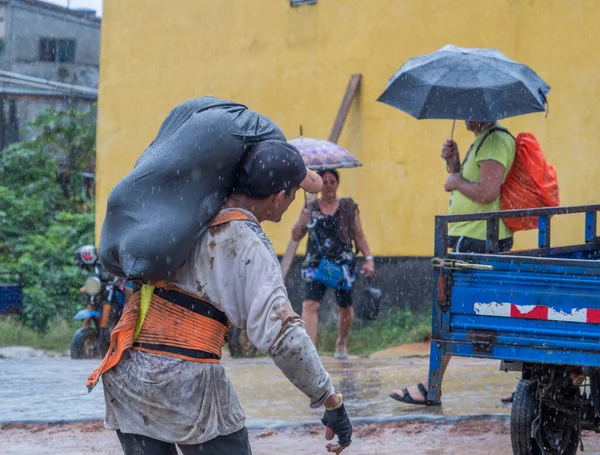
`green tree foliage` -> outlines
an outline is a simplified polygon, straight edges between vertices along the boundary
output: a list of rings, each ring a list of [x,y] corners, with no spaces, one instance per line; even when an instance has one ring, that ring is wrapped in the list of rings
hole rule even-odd
[[[23,318],[26,325],[44,332],[52,322],[62,319],[69,319],[85,300],[78,291],[86,275],[74,265],[73,254],[77,247],[87,243],[93,243],[94,227],[93,202],[85,193],[83,183],[83,173],[93,166],[95,155],[95,114],[93,110],[79,111],[54,111],[49,109],[43,112],[28,128],[35,133],[32,139],[12,145],[0,152],[0,271],[23,271],[25,280]]]

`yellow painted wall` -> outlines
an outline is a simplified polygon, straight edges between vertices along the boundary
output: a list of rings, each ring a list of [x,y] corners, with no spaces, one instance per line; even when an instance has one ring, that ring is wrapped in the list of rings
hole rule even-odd
[[[358,201],[364,226],[375,255],[430,255],[433,251],[433,216],[447,211],[447,195],[443,190],[445,167],[439,156],[440,146],[450,133],[450,121],[418,121],[399,111],[375,101],[385,87],[388,79],[409,57],[431,52],[448,43],[469,47],[495,47],[513,59],[526,63],[551,85],[549,117],[537,113],[504,122],[515,132],[534,131],[558,171],[563,205],[599,203],[600,159],[600,10],[595,0],[320,0],[314,5],[291,8],[288,0],[105,0],[102,33],[97,165],[97,235],[104,216],[109,190],[131,169],[138,156],[152,140],[166,114],[177,104],[192,97],[212,95],[241,102],[273,119],[291,139],[303,124],[305,136],[323,138],[328,136],[351,73],[364,74],[359,98],[354,102],[339,143],[353,152],[365,167],[342,171],[341,193]],[[582,218],[568,217],[553,220],[553,243],[562,244],[579,241],[583,234]],[[278,252],[283,253],[300,206],[297,202],[279,225],[266,226]],[[464,153],[472,137],[458,124],[456,137]],[[528,246],[535,238],[535,233],[518,233],[517,246]]]

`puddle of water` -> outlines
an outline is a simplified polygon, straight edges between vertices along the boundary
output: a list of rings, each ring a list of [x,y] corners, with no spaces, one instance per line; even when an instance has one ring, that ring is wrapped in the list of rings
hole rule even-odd
[[[432,408],[406,405],[387,398],[391,389],[413,385],[427,373],[428,358],[388,359],[353,359],[341,362],[325,357],[324,362],[332,377],[337,390],[343,393],[349,413],[353,418],[370,417],[382,418],[406,415],[426,414],[447,415],[478,414],[509,414],[510,408],[500,403],[500,397],[512,391],[516,384],[516,373],[505,373],[498,371],[498,362],[474,359],[456,358],[451,362],[444,381],[443,406]],[[46,421],[92,419],[104,419],[104,399],[101,384],[91,393],[87,393],[85,382],[88,375],[99,364],[98,360],[73,360],[66,358],[38,358],[34,359],[0,359],[0,421]],[[276,423],[320,420],[322,411],[310,409],[307,398],[291,385],[270,360],[271,359],[241,360],[225,359],[224,365],[246,411],[248,425],[259,426]]]
[[[377,417],[381,418],[415,414],[455,415],[474,414],[510,414],[510,407],[500,403],[500,398],[513,390],[517,382],[515,373],[507,374],[498,370],[499,362],[474,359],[454,358],[448,369],[444,382],[443,407],[410,406],[395,401],[388,397],[392,389],[413,385],[424,377],[428,370],[428,358],[411,358],[407,359],[358,359],[340,362],[332,359],[324,359],[325,366],[330,373],[337,390],[342,393],[351,417]],[[321,411],[309,409],[305,396],[292,387],[280,371],[269,360],[262,360],[257,363],[249,361],[230,361],[224,364],[246,411],[249,422],[261,421],[260,423],[318,420],[321,416]]]
[[[83,360],[75,361],[68,358],[43,358],[39,359],[0,359],[0,421],[45,421],[95,419],[104,418],[104,400],[101,384],[92,394],[88,394],[85,384],[88,374],[99,365],[99,360]]]

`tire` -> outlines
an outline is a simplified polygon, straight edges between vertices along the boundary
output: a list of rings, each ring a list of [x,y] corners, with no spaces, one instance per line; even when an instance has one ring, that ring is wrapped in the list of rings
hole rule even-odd
[[[537,381],[530,381],[520,380],[515,393],[512,406],[510,431],[512,447],[514,455],[544,455],[549,452],[544,451],[537,441],[535,437],[532,437],[532,429],[533,423],[538,414],[539,404],[536,397],[537,385]],[[567,426],[566,428],[554,430],[561,433],[561,437],[556,440],[567,438],[561,445],[562,449],[559,453],[561,455],[575,455],[579,445],[579,430],[574,426]],[[551,423],[561,419],[556,418],[556,411],[548,409],[548,414],[554,413],[553,416],[549,415],[542,424],[547,426],[543,431],[554,431],[551,427]]]
[[[82,327],[74,334],[71,345],[70,352],[72,359],[92,359],[98,357],[96,347],[98,335],[95,329],[88,327]]]
[[[258,351],[248,338],[246,331],[237,327],[232,327],[227,336],[229,351],[232,358],[252,358],[257,357]]]
[[[98,335],[99,339],[97,343],[98,348],[97,353],[99,357],[104,358],[109,349],[110,345],[110,334],[111,332],[109,328],[104,329],[99,329]]]

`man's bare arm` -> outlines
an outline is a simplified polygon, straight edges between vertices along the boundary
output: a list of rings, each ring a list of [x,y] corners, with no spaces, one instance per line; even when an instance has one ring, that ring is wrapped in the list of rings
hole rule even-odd
[[[445,185],[445,190],[449,192],[457,190],[469,199],[482,204],[489,204],[496,200],[500,194],[502,182],[505,170],[505,166],[498,162],[493,160],[485,160],[480,163],[481,176],[480,183],[473,183],[463,178],[460,174],[454,173],[449,176]]]

